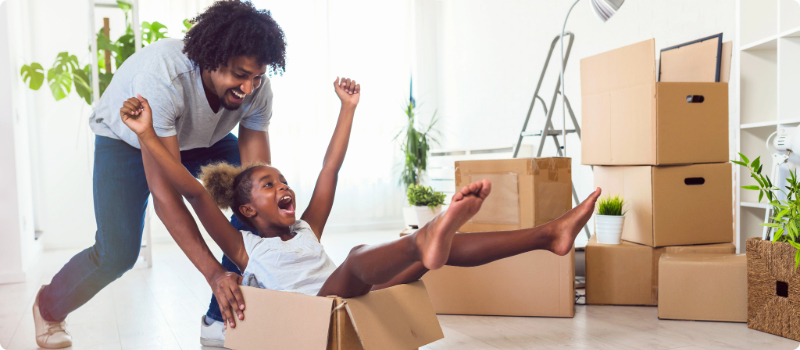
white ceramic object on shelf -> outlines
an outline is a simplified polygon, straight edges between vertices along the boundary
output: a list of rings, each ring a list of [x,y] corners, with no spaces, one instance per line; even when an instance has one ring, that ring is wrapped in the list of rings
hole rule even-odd
[[[597,242],[600,244],[620,244],[620,240],[622,234],[625,216],[607,215],[599,215],[595,215],[595,230],[597,238]]]
[[[433,209],[431,209],[427,206],[417,206],[413,207],[416,212],[417,224],[420,228],[426,224],[433,219],[433,217],[440,213],[442,209],[441,204]]]
[[[415,207],[414,207],[408,206],[410,207],[404,207],[403,210],[403,216],[406,227],[413,227],[418,226],[417,216]]]

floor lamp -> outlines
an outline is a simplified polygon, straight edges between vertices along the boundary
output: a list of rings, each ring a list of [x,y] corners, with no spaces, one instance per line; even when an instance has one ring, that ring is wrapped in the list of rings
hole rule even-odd
[[[565,19],[560,38],[561,64],[561,73],[560,78],[561,82],[562,118],[563,126],[562,130],[563,134],[563,154],[565,158],[567,155],[567,142],[566,138],[567,132],[566,122],[565,99],[564,60],[563,43],[563,39],[565,32],[566,23],[570,13],[575,6],[580,0],[576,0],[570,8]],[[594,12],[602,22],[605,22],[617,12],[624,2],[624,0],[591,0],[592,8]]]

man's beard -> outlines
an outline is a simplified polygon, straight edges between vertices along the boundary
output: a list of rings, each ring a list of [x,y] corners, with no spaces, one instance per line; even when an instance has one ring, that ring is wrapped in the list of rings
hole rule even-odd
[[[236,110],[241,106],[241,102],[240,104],[235,106],[231,106],[227,104],[225,99],[221,99],[220,103],[222,108],[232,111]]]

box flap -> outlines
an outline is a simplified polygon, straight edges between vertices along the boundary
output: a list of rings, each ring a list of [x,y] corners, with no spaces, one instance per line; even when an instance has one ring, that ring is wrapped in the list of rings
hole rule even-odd
[[[583,133],[582,149],[582,163],[588,165],[615,164],[656,164],[655,131],[655,48],[654,39],[645,41],[582,59],[581,64],[582,112],[582,129],[587,131]]]
[[[732,52],[732,41],[728,41],[722,43],[722,48],[720,68],[720,82],[724,83],[728,83],[730,79],[731,60]]]
[[[346,307],[356,331],[361,340],[365,350],[391,349],[404,350],[417,348],[443,338],[443,333],[428,296],[425,286],[421,280],[410,284],[396,286],[381,290],[371,292],[366,295],[346,300]]]
[[[611,195],[619,195],[625,199],[626,204],[624,209],[627,210],[623,227],[622,240],[653,246],[653,200],[651,171],[654,167],[646,166],[627,166],[623,167],[609,166],[596,166],[594,170],[594,185],[601,188],[604,196]]]
[[[660,82],[718,82],[719,72],[719,66],[721,55],[721,34],[669,48],[662,49],[660,61]]]
[[[334,300],[330,298],[310,296],[302,294],[285,292],[242,286],[241,290],[246,304],[245,319],[237,322],[236,328],[229,328],[226,332],[225,347],[234,350],[290,349],[313,350],[323,350],[327,348],[331,312]]]

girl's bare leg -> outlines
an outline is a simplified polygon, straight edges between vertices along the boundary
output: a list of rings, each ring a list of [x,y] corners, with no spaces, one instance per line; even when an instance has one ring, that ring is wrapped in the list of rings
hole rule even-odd
[[[488,179],[468,185],[456,195],[447,211],[437,216],[429,223],[415,233],[387,243],[368,246],[363,245],[353,248],[344,263],[335,270],[325,283],[318,294],[319,296],[336,295],[342,297],[352,297],[365,294],[375,285],[385,284],[416,263],[428,270],[441,268],[449,259],[453,237],[457,229],[478,212],[484,200],[491,192],[491,185]]]
[[[554,221],[534,228],[510,231],[490,232],[461,233],[454,236],[451,245],[451,251],[446,265],[452,266],[469,267],[482,265],[497,260],[534,250],[548,250],[562,256],[568,254],[572,248],[575,239],[591,216],[596,202],[600,195],[600,190],[598,189],[582,203]],[[374,290],[385,288],[399,284],[409,283],[419,280],[428,270],[424,265],[416,263],[410,266],[407,270],[400,273],[389,282],[374,286]]]

